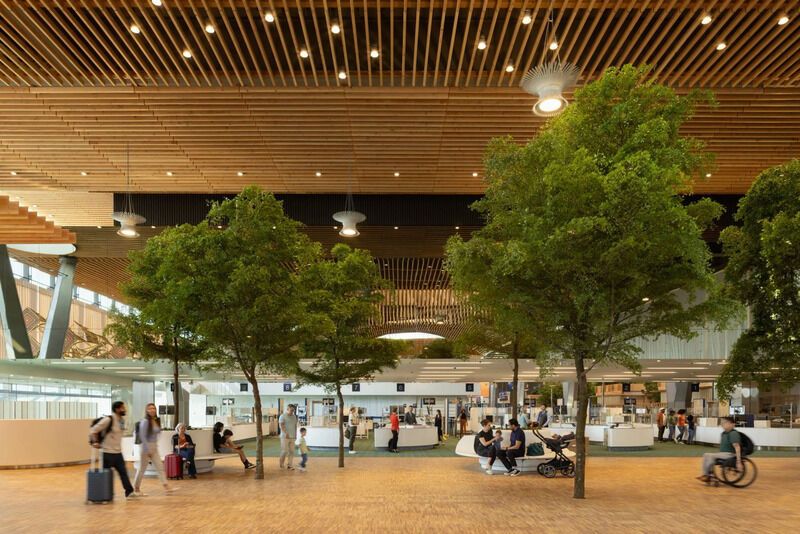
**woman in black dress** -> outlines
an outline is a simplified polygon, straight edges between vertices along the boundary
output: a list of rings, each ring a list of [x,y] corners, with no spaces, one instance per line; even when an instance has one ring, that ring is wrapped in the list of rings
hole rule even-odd
[[[437,429],[438,441],[441,443],[443,440],[442,417],[441,411],[437,409],[434,421],[435,426]]]

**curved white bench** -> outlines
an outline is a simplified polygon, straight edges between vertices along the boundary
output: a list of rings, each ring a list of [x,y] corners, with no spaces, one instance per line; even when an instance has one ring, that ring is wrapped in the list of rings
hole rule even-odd
[[[213,449],[213,431],[209,429],[193,429],[188,431],[195,444],[195,463],[198,473],[210,472],[214,467],[214,460],[239,456],[234,453],[215,453]],[[138,469],[139,459],[139,445],[135,445],[133,436],[129,436],[122,439],[122,451],[124,460],[134,462],[134,469]],[[173,452],[172,441],[173,432],[166,430],[159,435],[158,442],[159,453],[162,458]],[[145,472],[145,476],[154,476],[158,474],[151,463]]]
[[[518,469],[523,472],[536,471],[539,464],[546,462],[555,457],[555,453],[548,449],[546,445],[542,443],[544,454],[537,456],[524,456],[515,458]],[[456,446],[455,453],[461,456],[478,458],[481,469],[485,469],[488,464],[489,458],[479,456],[474,450],[474,445],[475,435],[468,435],[461,438]],[[525,430],[526,447],[532,443],[541,443],[538,437],[536,437],[531,430]],[[496,460],[492,469],[493,471],[504,472],[505,468],[500,460]],[[502,430],[503,434],[504,443],[509,443],[510,430]],[[541,430],[544,436],[548,438],[554,433],[546,428]],[[566,449],[562,452],[568,457],[574,457],[575,453]]]

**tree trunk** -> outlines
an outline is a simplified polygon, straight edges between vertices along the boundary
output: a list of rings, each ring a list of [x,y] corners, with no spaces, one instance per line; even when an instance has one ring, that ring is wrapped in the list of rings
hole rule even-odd
[[[585,433],[588,405],[587,379],[585,371],[584,360],[583,355],[576,355],[575,361],[577,380],[576,391],[578,402],[578,409],[576,425],[576,458],[575,475],[573,497],[577,499],[581,499],[585,498],[585,478],[586,456]]]
[[[343,401],[343,397],[340,384],[336,383],[336,391],[339,404],[338,416],[339,436],[338,459],[338,468],[344,468],[344,440],[343,417],[343,412],[344,408]]]
[[[512,385],[510,393],[510,401],[512,408],[512,418],[516,419],[518,415],[518,401],[517,403],[518,393],[517,388],[519,376],[518,341],[515,339],[512,349],[513,367],[513,374]]]
[[[173,360],[173,375],[174,381],[173,401],[175,413],[174,417],[173,426],[174,428],[180,421],[180,403],[181,391],[179,377],[179,361],[177,358]]]
[[[258,383],[256,378],[250,381],[253,390],[256,431],[257,446],[256,451],[256,460],[255,479],[264,479],[263,452],[263,439],[262,416],[262,407]]]

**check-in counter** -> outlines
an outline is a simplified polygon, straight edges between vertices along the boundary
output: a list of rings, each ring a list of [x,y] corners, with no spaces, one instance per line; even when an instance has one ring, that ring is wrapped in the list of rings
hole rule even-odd
[[[51,420],[33,419],[10,419],[0,421],[0,469],[8,469],[38,467],[49,467],[84,463],[88,463],[91,452],[89,441],[89,432],[92,419],[55,419]]]
[[[328,449],[337,449],[339,445],[339,428],[335,426],[312,426],[306,428],[306,444],[311,450]],[[344,441],[345,445],[349,442],[346,438]]]
[[[438,445],[438,433],[435,426],[413,425],[401,425],[399,431],[397,449],[415,450],[413,449],[432,449]],[[389,441],[392,437],[392,433],[389,427],[382,427],[374,429],[374,446],[376,450],[387,450]]]
[[[607,427],[604,433],[604,443],[609,451],[627,451],[646,450],[652,447],[654,442],[651,425],[629,425],[623,425]]]

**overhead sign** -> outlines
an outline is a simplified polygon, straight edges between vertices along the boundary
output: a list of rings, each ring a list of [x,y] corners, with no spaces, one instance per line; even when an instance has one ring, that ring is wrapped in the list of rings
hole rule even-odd
[[[335,405],[335,399],[333,398],[323,398],[322,400],[322,404],[325,406],[331,406]]]
[[[636,398],[630,397],[625,397],[624,400],[624,405],[633,406],[634,406],[638,403],[637,402]]]
[[[623,383],[622,386],[622,391],[625,392],[630,392],[631,390],[631,384],[629,383]]]
[[[351,391],[354,392],[360,392],[360,383],[355,383],[351,384]]]
[[[433,397],[429,397],[431,398],[423,398],[423,405],[435,405],[436,403],[436,399]]]
[[[699,392],[700,390],[700,383],[698,382],[694,383],[691,383],[691,392]]]
[[[403,383],[397,383],[396,386],[396,391],[399,392],[405,392],[405,384]]]
[[[235,399],[233,398],[223,398],[222,401],[222,405],[225,406],[229,406],[234,405]]]
[[[466,389],[464,390],[467,392],[474,392],[474,383],[466,383],[465,386]]]
[[[286,392],[292,392],[292,383],[284,383],[283,386],[283,391]]]

